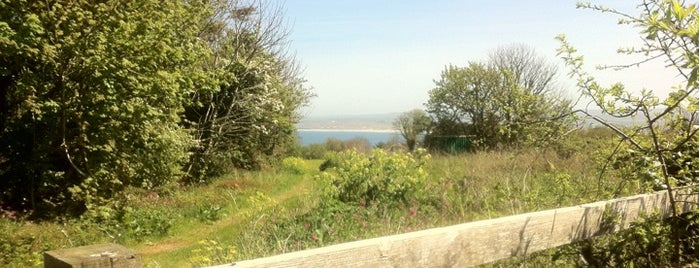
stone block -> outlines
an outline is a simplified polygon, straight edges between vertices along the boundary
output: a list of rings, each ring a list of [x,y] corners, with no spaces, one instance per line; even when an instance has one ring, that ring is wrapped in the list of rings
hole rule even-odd
[[[71,248],[48,251],[44,253],[44,267],[47,268],[141,268],[141,256],[134,251],[120,245],[108,243]]]

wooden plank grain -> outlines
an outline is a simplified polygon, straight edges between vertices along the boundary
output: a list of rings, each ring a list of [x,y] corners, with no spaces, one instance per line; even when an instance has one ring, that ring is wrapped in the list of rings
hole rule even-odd
[[[384,267],[469,267],[515,256],[520,256],[590,238],[602,234],[614,232],[628,228],[632,223],[641,217],[656,213],[663,218],[671,217],[671,207],[666,190],[658,192],[562,208],[516,215],[396,235],[380,237],[289,253],[257,259],[247,260],[215,267]],[[675,196],[679,203],[678,211],[683,213],[695,208],[697,194],[691,194],[691,189],[681,189]]]

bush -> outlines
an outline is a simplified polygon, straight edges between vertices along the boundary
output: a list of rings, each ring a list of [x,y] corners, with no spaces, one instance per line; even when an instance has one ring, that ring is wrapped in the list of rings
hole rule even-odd
[[[335,152],[329,152],[324,156],[325,160],[319,167],[319,171],[325,171],[329,169],[337,167],[339,162],[339,154]]]
[[[354,150],[347,151],[337,154],[336,166],[333,172],[326,172],[319,175],[326,188],[325,193],[327,198],[345,203],[351,203],[358,204],[363,201],[368,204],[376,202],[387,205],[398,204],[403,204],[414,198],[418,198],[423,189],[424,184],[428,174],[423,167],[430,156],[423,150],[419,150],[415,153],[394,153],[390,154],[380,149],[375,149],[368,155],[361,154]]]
[[[563,260],[569,264],[574,263],[578,266],[591,267],[665,267],[680,263],[690,264],[696,262],[698,256],[695,243],[699,227],[699,222],[696,213],[690,213],[680,217],[660,220],[657,214],[646,217],[632,224],[630,228],[619,232],[586,240],[556,249],[551,258],[554,262]],[[680,227],[682,232],[678,234],[681,241],[681,260],[672,260],[673,243],[672,239],[674,227]],[[685,267],[680,264],[676,267]]]
[[[216,221],[221,219],[226,216],[225,212],[222,206],[214,204],[206,204],[199,206],[196,217],[202,222],[210,224]]]
[[[353,149],[360,152],[365,153],[370,153],[372,148],[371,143],[366,138],[360,137],[356,137],[348,140],[341,140],[333,138],[328,138],[324,143],[326,151],[340,152]]]
[[[327,151],[326,147],[322,144],[315,143],[307,146],[301,147],[300,152],[300,157],[311,160],[312,159],[322,159],[326,153]]]
[[[37,240],[36,237],[24,235],[20,233],[22,224],[17,222],[0,217],[0,231],[3,235],[0,238],[0,266],[5,267],[40,267],[42,256],[36,249]]]
[[[137,241],[142,241],[148,237],[161,237],[167,235],[174,222],[174,216],[169,210],[160,210],[153,208],[146,208],[144,209],[127,209],[123,220],[123,224],[129,237]]]
[[[392,136],[390,140],[383,142],[384,141],[377,143],[376,148],[386,150],[384,151],[392,152],[407,151],[407,147],[405,143],[399,136]]]
[[[293,174],[299,175],[305,173],[306,169],[307,171],[306,165],[303,159],[296,157],[287,157],[282,160],[282,169]]]
[[[425,150],[419,150],[415,153],[389,153],[380,149],[375,149],[368,155],[352,150],[336,153],[328,154],[327,169],[316,177],[317,185],[313,192],[318,195],[318,202],[310,205],[308,209],[290,211],[283,207],[277,206],[262,208],[254,214],[266,216],[245,217],[250,218],[249,229],[242,233],[238,246],[244,257],[250,251],[266,255],[355,240],[376,235],[415,230],[424,227],[424,220],[438,218],[436,212],[440,206],[433,202],[434,192],[425,186],[428,174],[423,167],[430,157]],[[257,201],[251,200],[253,208]],[[265,237],[262,242],[259,237]]]
[[[0,112],[0,158],[2,162],[0,169],[0,200],[16,209],[32,209],[37,217],[50,217],[71,213],[81,213],[88,206],[98,206],[127,186],[150,188],[176,180],[181,176],[182,165],[187,157],[187,150],[194,142],[188,131],[179,125],[182,106],[189,101],[189,93],[201,75],[201,59],[208,54],[203,42],[196,37],[201,30],[202,15],[209,9],[200,3],[142,1],[137,5],[122,5],[119,12],[129,20],[119,20],[110,5],[70,1],[61,1],[50,4],[34,1],[19,5],[3,1],[0,10],[3,32],[0,38],[1,84],[0,110],[13,112]],[[82,33],[91,32],[77,39],[61,33]],[[162,53],[179,56],[169,58]]]
[[[222,243],[216,240],[207,239],[199,242],[199,246],[191,251],[189,260],[193,267],[201,267],[232,262],[235,258],[237,251],[236,247],[225,243]]]
[[[568,158],[572,157],[577,153],[597,152],[607,150],[611,147],[612,148],[618,144],[618,139],[616,134],[611,130],[605,127],[596,127],[585,128],[571,132],[563,138],[551,144],[549,148],[555,150],[558,155],[564,158]]]

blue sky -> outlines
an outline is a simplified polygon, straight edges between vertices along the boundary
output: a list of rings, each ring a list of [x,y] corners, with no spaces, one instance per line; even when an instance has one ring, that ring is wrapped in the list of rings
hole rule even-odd
[[[528,45],[560,67],[559,85],[572,99],[578,95],[555,51],[559,44],[553,38],[563,32],[569,40],[585,57],[587,67],[603,82],[624,82],[632,88],[647,87],[662,96],[673,77],[672,73],[664,69],[661,62],[621,72],[594,72],[594,65],[627,63],[634,60],[616,54],[616,48],[640,44],[638,29],[616,25],[617,17],[589,10],[576,9],[575,1],[565,0],[492,1],[451,0],[395,1],[377,0],[288,0],[283,3],[291,34],[289,48],[301,63],[307,83],[317,96],[303,113],[308,116],[351,115],[403,112],[415,108],[422,108],[428,97],[428,91],[434,87],[434,79],[438,78],[445,65],[452,64],[463,66],[470,61],[483,61],[490,50],[503,46],[518,44]],[[593,2],[635,14],[635,1],[619,0]]]

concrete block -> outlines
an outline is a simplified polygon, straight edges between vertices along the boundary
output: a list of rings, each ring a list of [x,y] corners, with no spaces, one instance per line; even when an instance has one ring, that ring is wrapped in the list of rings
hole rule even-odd
[[[48,251],[44,253],[44,267],[47,268],[141,268],[141,256],[137,253],[120,245],[109,243],[70,248]]]

